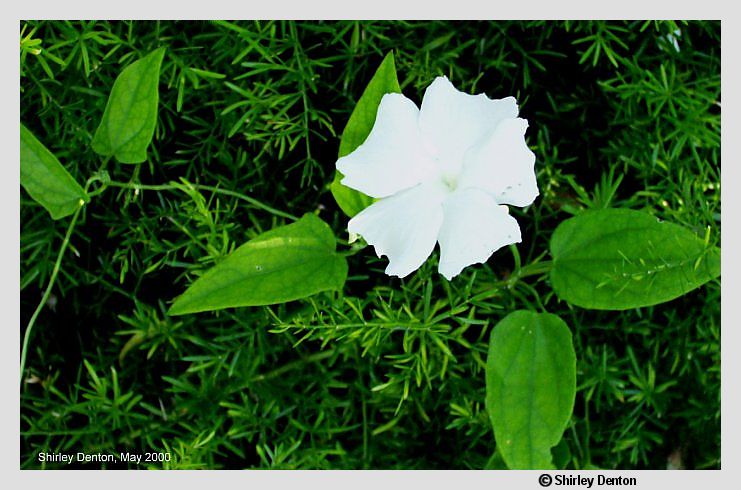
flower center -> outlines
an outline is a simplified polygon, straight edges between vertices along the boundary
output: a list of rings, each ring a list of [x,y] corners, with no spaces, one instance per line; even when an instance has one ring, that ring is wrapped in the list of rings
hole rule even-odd
[[[456,174],[448,173],[447,172],[442,174],[441,178],[442,182],[446,188],[451,192],[455,191],[457,187],[458,183],[458,177]]]
[[[456,191],[462,166],[462,158],[458,158],[457,156],[441,152],[434,142],[425,138],[422,139],[423,149],[432,160],[437,169],[434,173],[434,177],[444,192],[449,193]]]

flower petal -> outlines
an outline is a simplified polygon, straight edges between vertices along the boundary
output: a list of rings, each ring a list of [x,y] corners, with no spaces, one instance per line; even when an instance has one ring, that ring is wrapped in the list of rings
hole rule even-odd
[[[444,198],[444,191],[432,184],[421,184],[415,187],[378,201],[365,209],[348,222],[348,231],[362,236],[369,244],[373,245],[378,256],[385,255],[389,258],[389,264],[385,271],[389,275],[404,277],[420,267],[429,256],[434,248],[443,219],[442,202]]]
[[[534,169],[535,155],[526,145],[524,135],[528,125],[525,119],[516,118],[502,121],[489,137],[470,149],[466,155],[461,175],[458,182],[459,188],[474,187],[486,190],[492,194],[498,203],[523,207],[532,203],[539,193]]]
[[[504,246],[521,241],[520,229],[516,220],[508,214],[507,206],[501,206],[486,192],[478,189],[470,188],[454,192],[444,201],[444,220],[438,238],[441,251],[440,255],[439,272],[450,281],[466,267],[476,263],[484,263],[495,251]]]
[[[518,109],[515,98],[509,97],[502,99],[489,99],[485,94],[471,95],[458,91],[446,77],[437,77],[425,91],[420,111],[419,125],[427,146],[437,157],[443,171],[452,174],[458,174],[466,150],[492,131],[503,120],[517,117]]]
[[[429,177],[436,168],[430,157],[424,152],[418,126],[419,109],[411,100],[400,94],[385,94],[379,105],[374,126],[365,141],[353,152],[339,159],[335,166],[344,176],[340,183],[375,198],[383,198],[414,186]]]

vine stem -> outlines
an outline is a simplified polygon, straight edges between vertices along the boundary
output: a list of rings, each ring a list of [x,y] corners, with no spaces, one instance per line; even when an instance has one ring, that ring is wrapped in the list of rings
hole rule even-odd
[[[238,198],[245,201],[258,208],[268,212],[276,216],[296,221],[299,218],[289,213],[276,209],[253,198],[237,192],[206,185],[196,184],[166,184],[152,185],[111,181],[106,184],[107,186],[135,190],[151,190],[155,191],[182,190],[185,186],[197,190],[201,190],[225,195]]]
[[[70,241],[72,233],[76,225],[79,215],[85,204],[81,199],[80,204],[74,213],[66,231],[64,239],[60,249],[45,291],[27,326],[25,331],[21,353],[20,370],[20,383],[22,385],[29,344],[32,331],[39,314],[50,297],[52,289],[61,268],[61,262]],[[98,170],[97,174],[102,173],[110,160],[110,156],[104,158]],[[87,194],[92,183],[99,179],[94,176],[88,179],[83,192]]]
[[[292,370],[302,368],[307,364],[317,362],[330,357],[334,355],[337,351],[336,349],[330,349],[332,350],[323,351],[310,355],[289,363],[265,374],[260,374],[255,376],[249,381],[250,383],[263,381],[278,377]]]
[[[82,202],[74,213],[71,221],[67,229],[63,242],[61,246],[48,283],[43,295],[30,320],[25,330],[21,354],[20,369],[20,381],[22,385],[30,337],[37,318],[49,298],[61,266],[61,262],[65,252],[69,244],[71,236],[78,219],[80,213],[84,206]]]
[[[542,275],[549,272],[553,266],[553,262],[548,260],[538,262],[526,265],[516,270],[509,278],[498,281],[492,284],[490,289],[474,296],[469,301],[478,301],[490,298],[500,293],[500,288],[505,287],[511,287],[519,280],[526,277],[538,275]]]

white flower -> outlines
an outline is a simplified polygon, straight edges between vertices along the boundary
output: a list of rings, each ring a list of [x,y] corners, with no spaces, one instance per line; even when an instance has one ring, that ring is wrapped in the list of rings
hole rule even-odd
[[[516,100],[512,97],[496,100],[489,99],[485,94],[471,95],[458,91],[446,77],[437,77],[426,90],[420,110],[411,100],[400,94],[387,94],[382,98],[372,130],[364,143],[353,152],[337,161],[337,169],[345,176],[341,183],[379,200],[349,220],[348,231],[361,236],[374,247],[378,256],[385,255],[390,259],[385,274],[404,277],[420,267],[433,251],[436,241],[440,244],[439,272],[450,280],[469,265],[484,262],[500,247],[521,241],[520,229],[515,219],[508,214],[507,204],[523,207],[532,203],[538,194],[534,168],[535,155],[526,146],[524,134],[528,125],[526,120],[519,118]]]

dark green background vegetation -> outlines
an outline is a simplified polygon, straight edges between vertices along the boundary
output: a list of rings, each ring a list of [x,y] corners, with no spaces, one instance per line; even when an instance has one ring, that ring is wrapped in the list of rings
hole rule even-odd
[[[326,294],[280,306],[239,309],[169,318],[166,306],[197,277],[251,237],[286,221],[231,195],[170,184],[153,191],[111,187],[88,203],[73,236],[51,299],[36,325],[21,393],[21,468],[38,468],[37,452],[170,451],[174,460],[164,468],[497,468],[494,437],[484,407],[484,367],[491,326],[513,309],[545,309],[564,318],[573,332],[578,364],[576,409],[554,460],[568,468],[718,468],[720,464],[720,280],[660,306],[622,312],[587,311],[558,301],[545,276],[511,277],[518,263],[510,248],[496,252],[487,265],[470,267],[450,283],[437,273],[437,254],[405,281],[383,275],[386,259],[377,259],[370,248],[352,257],[344,294]],[[385,54],[393,49],[403,92],[418,103],[432,78],[445,73],[460,89],[497,98],[515,94],[530,125],[526,138],[534,152],[541,195],[529,209],[512,209],[522,228],[523,241],[517,248],[522,265],[541,259],[555,225],[582,209],[616,206],[645,210],[720,242],[720,22],[374,22],[21,22],[21,119],[81,183],[98,171],[101,162],[89,146],[114,80],[124,66],[161,45],[168,47],[161,73],[159,118],[149,160],[142,165],[107,164],[112,181],[160,185],[181,179],[243,194],[295,215],[316,211],[344,239],[346,220],[329,193],[341,131],[363,89]],[[48,279],[69,219],[56,222],[21,190],[21,330],[26,325]]]

